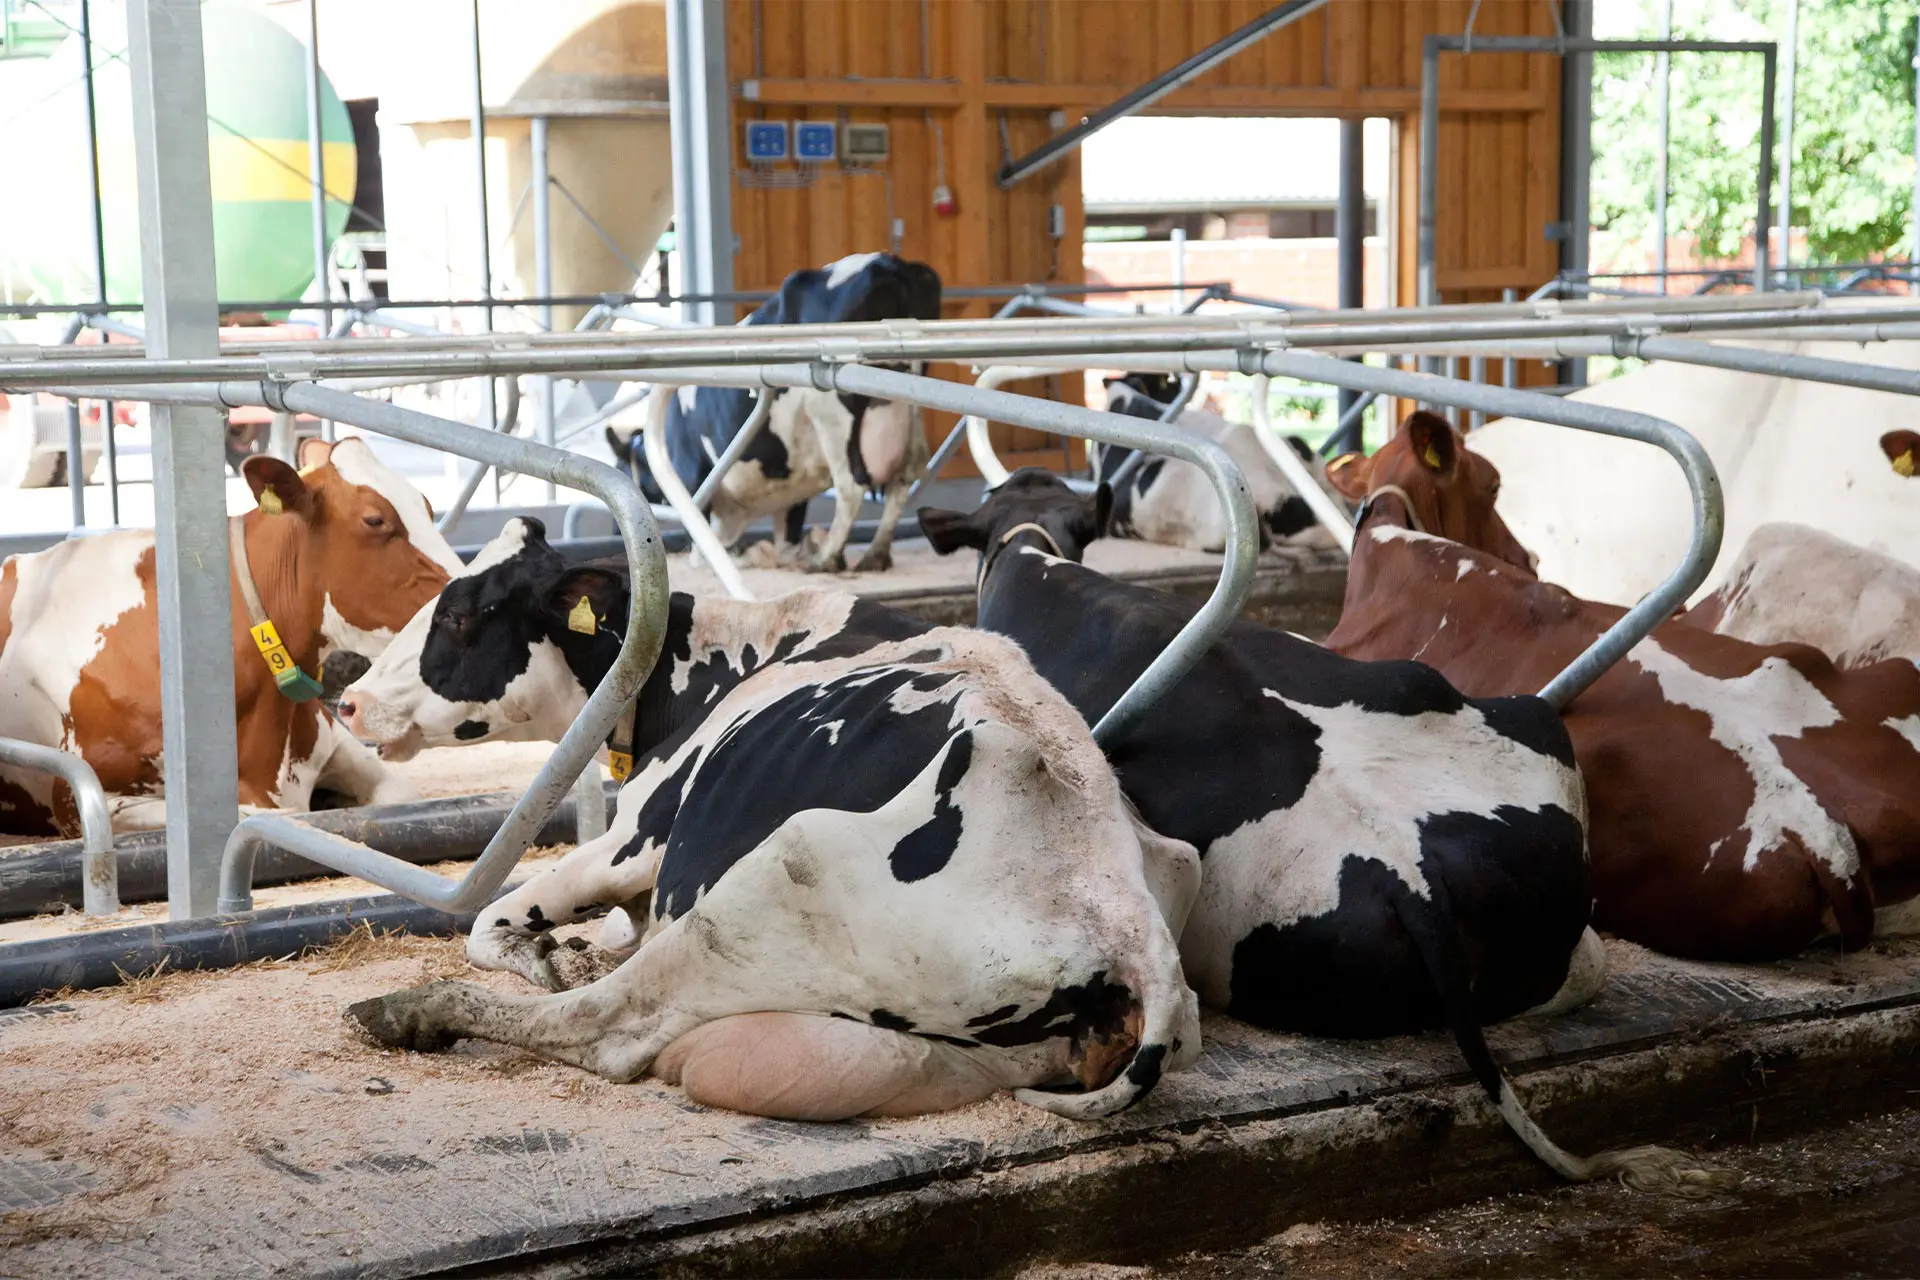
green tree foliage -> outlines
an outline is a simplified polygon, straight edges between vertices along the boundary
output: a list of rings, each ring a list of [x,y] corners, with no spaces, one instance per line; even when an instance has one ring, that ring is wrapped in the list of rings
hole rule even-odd
[[[1805,231],[1815,261],[1854,261],[1885,252],[1912,252],[1910,223],[1914,164],[1914,49],[1919,0],[1800,0],[1793,187],[1793,226]],[[1752,230],[1760,119],[1761,59],[1750,55],[1678,54],[1672,56],[1669,227],[1672,234],[1697,236],[1704,257],[1732,257]],[[1651,244],[1658,143],[1656,57],[1608,53],[1595,59],[1592,209],[1594,227]],[[1788,0],[1675,0],[1674,37],[1727,40],[1785,40]],[[1597,9],[1602,37],[1653,36],[1659,32],[1659,0],[1609,0]]]

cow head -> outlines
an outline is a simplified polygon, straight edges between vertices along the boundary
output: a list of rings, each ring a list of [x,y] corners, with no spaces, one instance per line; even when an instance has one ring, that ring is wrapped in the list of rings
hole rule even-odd
[[[420,492],[382,463],[364,441],[353,437],[335,444],[310,439],[302,448],[300,470],[277,458],[258,454],[247,458],[241,469],[262,511],[275,518],[292,518],[304,537],[298,555],[299,577],[319,591],[323,647],[377,656],[422,605],[430,602],[461,564],[434,524],[430,507]],[[276,569],[266,563],[255,563],[256,582],[261,582]]]
[[[1169,374],[1132,372],[1117,378],[1103,379],[1107,397],[1107,411],[1158,421],[1165,409],[1178,395],[1179,379]]]
[[[591,566],[569,567],[546,542],[544,525],[535,518],[516,518],[430,603],[413,616],[366,673],[345,690],[337,710],[351,732],[378,746],[384,759],[401,760],[428,746],[450,746],[489,740],[557,740],[579,713],[599,675],[610,667],[621,644],[628,605],[628,585],[622,574]]]
[[[1920,464],[1920,434],[1907,430],[1896,430],[1884,434],[1878,442],[1894,471],[1904,477],[1912,477],[1916,472],[1916,466]]]
[[[1358,522],[1362,528],[1369,522],[1394,522],[1475,548],[1532,574],[1536,559],[1518,542],[1495,509],[1501,481],[1494,464],[1469,449],[1445,419],[1423,409],[1408,416],[1394,437],[1371,458],[1349,453],[1328,466],[1328,479],[1344,496],[1362,504]]]
[[[1080,495],[1055,476],[1041,468],[1023,467],[990,493],[980,507],[971,514],[925,507],[918,511],[920,527],[934,549],[942,555],[967,547],[981,551],[981,581],[998,555],[1016,540],[1074,561],[1082,560],[1086,546],[1106,534],[1111,516],[1112,496],[1110,488],[1102,483],[1093,495]]]

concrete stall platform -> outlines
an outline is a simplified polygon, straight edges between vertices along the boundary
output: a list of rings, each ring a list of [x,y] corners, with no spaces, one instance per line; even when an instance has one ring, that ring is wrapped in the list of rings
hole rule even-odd
[[[1412,1213],[1551,1181],[1484,1104],[1444,1035],[1345,1043],[1263,1033],[1218,1017],[1208,1019],[1204,1057],[1127,1114],[1092,1124],[1054,1118],[1003,1097],[937,1117],[829,1125],[770,1121],[705,1109],[655,1081],[620,1086],[513,1051],[468,1043],[437,1057],[373,1049],[339,1015],[353,999],[464,970],[458,941],[361,935],[306,959],[150,979],[0,1015],[0,1274],[232,1275],[995,1274],[1041,1259],[1135,1260],[1262,1239],[1296,1222]],[[1651,1140],[1700,1148],[1756,1140],[1906,1104],[1920,1041],[1920,943],[1882,944],[1848,958],[1827,952],[1772,966],[1693,965],[1611,943],[1612,976],[1597,1002],[1565,1018],[1507,1023],[1492,1038],[1543,1125],[1577,1151]]]

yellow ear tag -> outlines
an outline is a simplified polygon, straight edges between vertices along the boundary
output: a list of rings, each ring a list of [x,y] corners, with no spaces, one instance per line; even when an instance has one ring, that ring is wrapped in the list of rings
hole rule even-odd
[[[261,512],[268,515],[278,515],[283,513],[284,509],[283,503],[275,490],[270,488],[262,490],[258,498],[258,507]]]
[[[1912,477],[1915,473],[1915,460],[1913,451],[1910,449],[1892,461],[1892,466],[1896,473],[1904,477]]]
[[[590,636],[597,633],[598,625],[590,597],[583,595],[568,614],[568,626],[571,631]]]
[[[1436,470],[1441,469],[1441,461],[1434,445],[1430,441],[1424,451],[1424,460],[1429,467]]]

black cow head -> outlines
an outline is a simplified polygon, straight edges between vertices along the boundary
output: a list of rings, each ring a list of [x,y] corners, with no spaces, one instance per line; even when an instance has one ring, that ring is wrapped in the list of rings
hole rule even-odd
[[[1112,492],[1103,482],[1092,495],[1080,495],[1055,476],[1042,468],[1025,467],[1013,473],[1003,484],[991,491],[980,507],[970,514],[926,507],[918,511],[920,527],[934,549],[942,555],[967,547],[982,552],[982,581],[994,560],[1009,544],[1027,545],[1078,562],[1091,542],[1106,535],[1111,517]]]
[[[1174,401],[1179,391],[1179,379],[1170,374],[1131,372],[1120,377],[1103,379],[1103,384],[1106,390],[1108,411],[1151,420],[1159,420],[1166,407]]]
[[[616,657],[625,629],[629,593],[625,575],[606,568],[568,565],[547,543],[541,521],[527,517],[512,520],[476,559],[400,631],[391,645],[342,696],[338,711],[351,732],[380,746],[383,757],[403,760],[422,747],[496,740],[551,740],[564,731]]]

